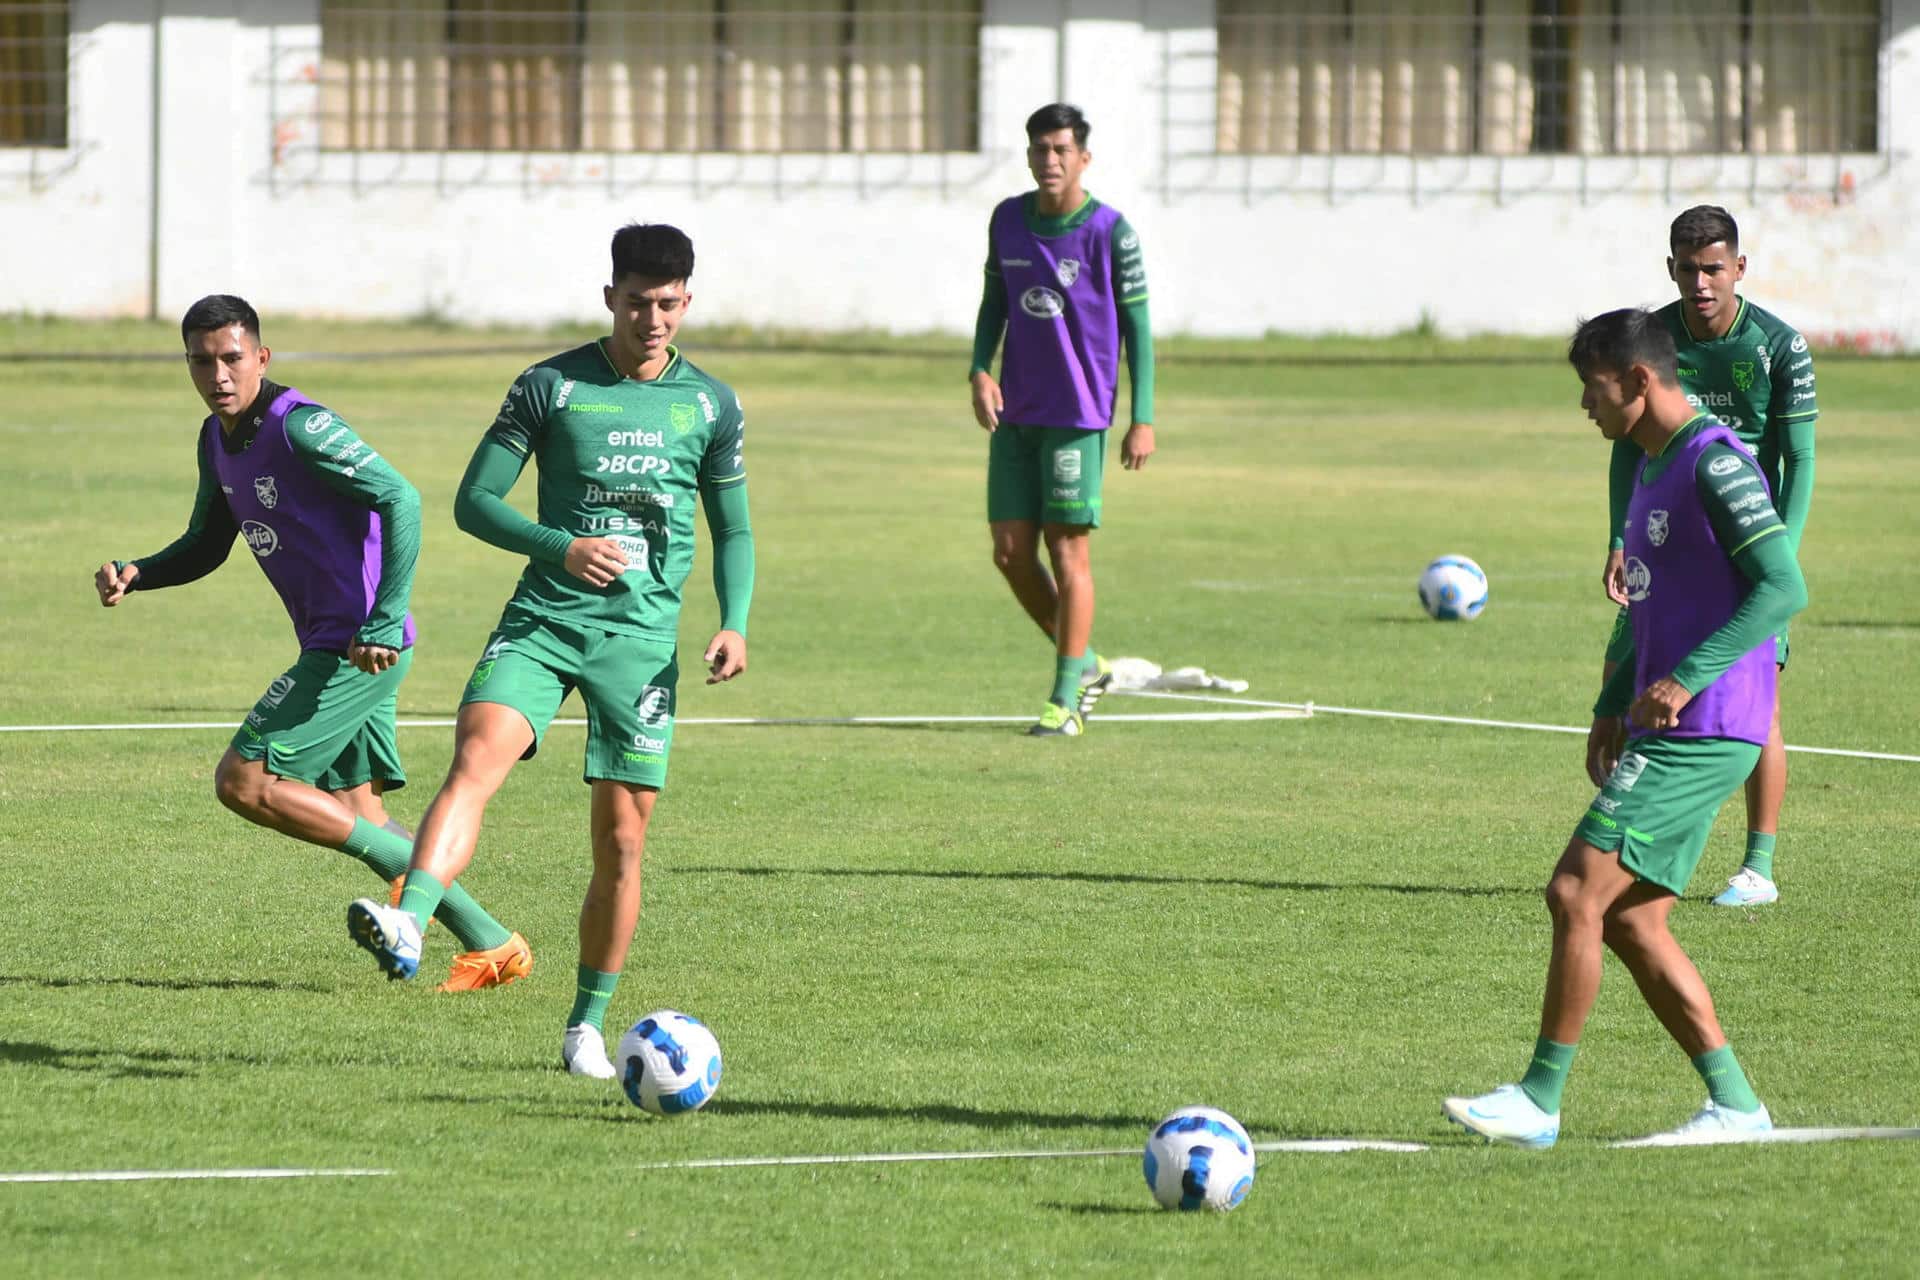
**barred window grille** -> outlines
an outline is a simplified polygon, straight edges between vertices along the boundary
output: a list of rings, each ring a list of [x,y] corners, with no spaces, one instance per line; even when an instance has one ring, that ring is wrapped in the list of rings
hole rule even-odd
[[[1684,8],[1659,0],[1218,0],[1217,151],[1226,154],[1636,154],[1872,152],[1877,146],[1880,8],[1876,0],[1690,0]]]
[[[0,147],[66,147],[68,143],[69,3],[0,3]]]
[[[768,0],[322,0],[320,83],[321,146],[334,151],[397,150],[687,152],[943,152],[977,150],[981,20],[978,2],[929,9],[851,0],[803,9]]]

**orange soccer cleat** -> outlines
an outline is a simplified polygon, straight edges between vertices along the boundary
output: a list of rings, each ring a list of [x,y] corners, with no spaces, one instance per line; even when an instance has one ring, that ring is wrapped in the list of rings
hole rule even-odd
[[[504,985],[529,974],[534,958],[524,937],[515,931],[506,942],[495,948],[461,953],[454,958],[448,979],[435,989],[441,992],[473,991]]]

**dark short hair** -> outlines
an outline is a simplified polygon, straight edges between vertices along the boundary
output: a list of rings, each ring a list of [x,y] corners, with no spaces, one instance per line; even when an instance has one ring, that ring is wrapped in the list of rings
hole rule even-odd
[[[1671,252],[1696,251],[1716,243],[1725,242],[1736,256],[1739,249],[1739,233],[1736,221],[1726,209],[1712,205],[1698,205],[1685,210],[1674,219],[1670,227],[1669,243]]]
[[[1057,102],[1044,106],[1033,113],[1026,122],[1026,131],[1030,142],[1037,140],[1040,136],[1063,129],[1071,129],[1077,147],[1084,151],[1091,127],[1085,116],[1078,107],[1071,104]]]
[[[685,281],[691,278],[695,262],[693,246],[689,237],[678,228],[667,224],[631,223],[615,232],[611,243],[612,279],[616,283],[625,276],[634,275],[652,279]]]
[[[183,343],[187,342],[193,333],[220,330],[236,324],[241,325],[257,345],[260,339],[260,322],[256,310],[242,298],[234,295],[218,294],[203,297],[189,307],[182,319],[181,330]]]
[[[1665,326],[1653,313],[1639,308],[1624,308],[1581,321],[1568,347],[1568,361],[1583,380],[1596,371],[1623,374],[1635,363],[1650,367],[1663,385],[1678,386],[1677,357],[1674,340]]]

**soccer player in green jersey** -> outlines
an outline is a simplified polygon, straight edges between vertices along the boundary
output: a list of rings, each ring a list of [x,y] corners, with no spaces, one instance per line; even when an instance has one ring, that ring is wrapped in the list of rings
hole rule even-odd
[[[1138,237],[1119,211],[1086,194],[1081,179],[1093,156],[1086,146],[1091,127],[1077,107],[1056,102],[1035,112],[1027,121],[1028,162],[1037,190],[1002,201],[991,216],[983,295],[977,318],[970,379],[975,420],[990,434],[987,502],[994,560],[1023,608],[1055,645],[1053,688],[1030,734],[1066,737],[1084,732],[1086,714],[1111,681],[1091,643],[1095,598],[1089,535],[1100,523],[1106,436],[1114,414],[1119,362],[1124,347],[1131,375],[1131,423],[1120,445],[1123,468],[1137,471],[1154,452],[1153,361],[1146,280]],[[999,380],[990,372],[1004,330],[1005,344]],[[1052,575],[1037,557],[1044,539]]]
[[[474,854],[485,806],[517,761],[534,755],[566,694],[579,688],[588,719],[584,780],[591,786],[592,874],[580,916],[577,991],[562,1037],[561,1062],[573,1074],[613,1078],[603,1035],[604,1019],[638,922],[643,851],[649,820],[666,775],[676,709],[680,594],[694,558],[694,503],[704,508],[722,624],[703,651],[708,684],[731,680],[747,668],[746,626],[755,570],[743,454],[744,418],[735,392],[685,359],[672,342],[692,302],[693,245],[683,231],[656,224],[626,226],[612,237],[612,280],[602,293],[613,320],[609,336],[536,363],[515,381],[469,464],[455,506],[456,523],[482,540],[528,558],[516,589],[469,680],[458,717],[453,764],[420,825],[411,867],[397,908],[363,898],[349,909],[350,933],[393,978],[411,976],[424,922]],[[530,458],[538,462],[537,520],[527,520],[504,500]]]
[[[1666,1030],[1690,1058],[1710,1097],[1691,1119],[1655,1143],[1750,1139],[1773,1126],[1729,1045],[1705,982],[1669,929],[1670,911],[1694,872],[1718,809],[1750,773],[1768,736],[1777,678],[1772,638],[1806,602],[1806,586],[1758,461],[1728,427],[1695,407],[1679,381],[1674,340],[1655,315],[1631,308],[1585,321],[1570,344],[1569,358],[1582,382],[1582,407],[1607,441],[1627,441],[1641,456],[1622,530],[1631,616],[1630,645],[1594,708],[1586,760],[1588,776],[1599,788],[1561,855],[1545,892],[1554,927],[1538,1037],[1523,1079],[1477,1096],[1445,1099],[1447,1118],[1494,1141],[1539,1149],[1557,1141],[1566,1077],[1601,982],[1604,950],[1613,950]]]
[[[101,565],[94,578],[101,604],[116,607],[128,593],[180,585],[203,577],[225,561],[237,537],[244,539],[292,618],[300,648],[298,662],[273,680],[241,725],[215,771],[215,794],[225,806],[250,821],[308,842],[343,851],[394,882],[410,862],[410,838],[385,812],[382,795],[405,784],[396,739],[397,689],[410,666],[416,627],[407,609],[420,539],[419,497],[415,489],[336,414],[267,376],[272,352],[261,342],[259,316],[243,298],[214,294],[195,303],[181,321],[188,372],[209,411],[196,440],[200,482],[187,532],[155,555]],[[505,981],[489,958],[525,953],[525,942],[499,925],[461,889],[448,894],[439,916],[468,948],[441,989],[472,989]]]
[[[1814,482],[1814,430],[1818,412],[1813,361],[1806,339],[1786,323],[1737,294],[1747,268],[1734,218],[1722,207],[1701,205],[1685,210],[1671,223],[1667,272],[1681,296],[1655,313],[1677,343],[1679,379],[1692,404],[1724,421],[1757,456],[1772,488],[1773,500],[1797,554],[1807,522]],[[1759,762],[1745,786],[1748,831],[1744,862],[1713,902],[1722,906],[1751,906],[1777,902],[1779,892],[1772,873],[1779,819],[1787,780],[1786,754],[1776,705],[1773,728]],[[1621,607],[1603,667],[1603,683],[1617,665],[1625,634],[1626,605],[1621,526],[1639,453],[1623,441],[1615,445],[1609,479],[1610,550],[1602,577],[1608,596]],[[1787,635],[1777,637],[1777,660],[1783,673],[1788,660]]]

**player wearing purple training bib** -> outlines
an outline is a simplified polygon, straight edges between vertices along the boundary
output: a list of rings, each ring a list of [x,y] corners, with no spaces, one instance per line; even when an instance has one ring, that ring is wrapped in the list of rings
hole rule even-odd
[[[192,383],[210,411],[196,439],[200,483],[186,533],[155,555],[101,565],[94,580],[103,607],[117,606],[127,593],[181,585],[205,576],[225,561],[236,539],[243,539],[288,611],[301,650],[296,663],[272,681],[239,728],[214,772],[219,801],[250,821],[308,842],[344,851],[390,882],[397,881],[412,855],[408,831],[388,818],[381,795],[405,784],[395,734],[397,690],[410,665],[416,628],[407,607],[420,539],[420,498],[412,486],[339,417],[293,389],[266,378],[272,351],[261,342],[259,316],[242,298],[216,294],[196,302],[181,321]],[[446,990],[497,984],[469,978],[499,969],[475,958],[525,954],[525,943],[499,925],[462,890],[438,917],[465,945]]]
[[[1662,1025],[1688,1055],[1710,1098],[1688,1122],[1649,1141],[1658,1144],[1750,1140],[1773,1126],[1727,1041],[1704,980],[1668,928],[1671,909],[1693,874],[1717,812],[1753,769],[1773,723],[1774,637],[1807,601],[1791,538],[1756,460],[1725,425],[1696,410],[1680,380],[1674,338],[1651,312],[1627,308],[1584,322],[1573,339],[1568,356],[1583,383],[1582,406],[1607,441],[1629,441],[1641,456],[1622,530],[1632,646],[1596,704],[1587,747],[1587,774],[1600,788],[1561,855],[1545,892],[1554,928],[1538,1037],[1524,1077],[1480,1096],[1446,1098],[1442,1110],[1450,1120],[1493,1141],[1538,1149],[1556,1143],[1566,1076],[1600,986],[1604,949],[1619,957]],[[1630,737],[1620,748],[1623,713]]]
[[[1085,145],[1091,128],[1077,107],[1052,103],[1028,119],[1028,161],[1037,190],[1000,202],[990,220],[985,286],[976,326],[970,381],[975,418],[989,434],[988,509],[994,559],[1020,604],[1056,647],[1053,690],[1030,734],[1066,737],[1084,732],[1086,713],[1106,688],[1109,678],[1090,641],[1095,605],[1088,536],[1100,523],[1105,436],[1114,412],[1121,354],[1126,353],[1131,375],[1131,422],[1120,448],[1124,468],[1139,470],[1154,451],[1151,342],[1145,274],[1137,235],[1118,211],[1087,195],[1080,179],[1092,157]],[[1004,332],[1005,345],[999,380],[990,372]],[[1041,564],[1038,551],[1044,537],[1051,569]]]

